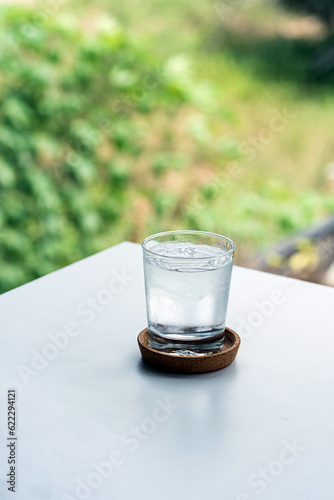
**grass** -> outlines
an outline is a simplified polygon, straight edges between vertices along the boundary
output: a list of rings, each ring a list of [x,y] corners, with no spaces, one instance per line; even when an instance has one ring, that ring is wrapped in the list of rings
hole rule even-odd
[[[184,224],[230,234],[244,251],[239,253],[239,261],[248,263],[256,253],[295,232],[321,219],[334,210],[333,194],[326,176],[326,166],[334,160],[334,144],[332,140],[334,125],[334,98],[331,81],[312,71],[312,59],[325,42],[321,25],[313,20],[288,13],[271,2],[260,1],[244,2],[237,8],[228,10],[222,20],[220,10],[226,3],[205,3],[185,0],[181,2],[156,0],[149,3],[137,0],[135,9],[130,1],[109,8],[107,3],[98,2],[98,6],[109,9],[137,34],[148,33],[152,41],[152,49],[163,59],[171,53],[182,52],[192,60],[193,70],[197,76],[211,82],[215,88],[217,103],[224,112],[220,119],[208,125],[215,142],[222,145],[212,156],[210,165],[206,167],[214,178],[219,178],[230,161],[238,161],[242,174],[229,179],[228,183],[218,186],[210,179],[204,183],[209,185],[201,196],[203,210],[191,210]],[[277,111],[291,116],[279,131],[270,134],[268,129]],[[188,206],[192,207],[192,200],[199,196],[197,185],[195,191],[188,194]],[[149,224],[150,229],[161,228],[161,218]],[[184,219],[178,215],[174,224],[182,223]],[[253,154],[244,153],[252,143]],[[240,152],[236,144],[242,144]],[[192,175],[189,170],[184,175]]]

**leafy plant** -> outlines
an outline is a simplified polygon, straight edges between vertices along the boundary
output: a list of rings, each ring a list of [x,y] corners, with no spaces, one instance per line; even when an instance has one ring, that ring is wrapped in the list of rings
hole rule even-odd
[[[149,48],[138,38],[130,36],[116,21],[105,16],[94,32],[87,33],[70,19],[59,16],[40,19],[37,11],[18,8],[2,8],[0,12],[0,232],[0,293],[127,238],[132,234],[135,222],[132,209],[134,186],[146,183],[136,177],[136,166],[149,147],[150,136],[155,133],[153,119],[157,113],[168,116],[170,123],[180,107],[194,99],[196,85],[189,76],[182,58],[171,59],[157,68]],[[157,153],[152,168],[155,173],[159,173],[170,165],[179,168],[183,160],[172,154],[174,131],[170,124],[169,150],[164,154]],[[167,204],[161,202],[156,208],[159,213]]]

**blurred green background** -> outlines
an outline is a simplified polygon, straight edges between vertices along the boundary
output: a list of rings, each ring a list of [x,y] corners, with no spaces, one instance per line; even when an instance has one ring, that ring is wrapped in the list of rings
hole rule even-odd
[[[140,242],[147,235],[158,231],[187,228],[211,231],[227,235],[237,243],[236,263],[260,268],[259,259],[278,243],[334,213],[334,95],[333,2],[242,0],[201,1],[197,0],[129,0],[112,4],[106,0],[80,2],[72,0],[22,1],[0,4],[0,289],[1,293],[124,240]],[[288,262],[273,258],[270,266],[279,272],[330,284],[325,274],[312,274],[322,260],[316,246],[304,239]],[[290,8],[293,4],[303,8],[303,12]]]

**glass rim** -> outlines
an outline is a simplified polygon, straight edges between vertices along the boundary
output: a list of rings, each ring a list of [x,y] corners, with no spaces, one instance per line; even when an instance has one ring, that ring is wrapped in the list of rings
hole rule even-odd
[[[215,233],[203,231],[193,230],[174,230],[172,231],[167,231],[154,234],[149,236],[144,239],[141,245],[144,252],[151,255],[164,259],[182,260],[183,261],[188,260],[192,261],[199,260],[212,260],[217,259],[217,256],[199,257],[179,257],[164,255],[158,253],[148,249],[145,246],[148,242],[162,236],[173,235],[183,235],[181,234],[189,235],[191,234],[196,235],[200,235],[214,237],[220,240],[227,242],[231,244],[231,249],[227,251],[224,255],[224,257],[228,256],[234,253],[236,246],[234,242],[229,238],[225,236]]]

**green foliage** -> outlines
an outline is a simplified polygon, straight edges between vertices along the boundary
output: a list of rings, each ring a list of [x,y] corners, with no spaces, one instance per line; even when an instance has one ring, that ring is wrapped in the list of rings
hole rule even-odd
[[[153,160],[152,169],[155,174],[159,176],[162,173],[172,168],[177,169],[182,169],[186,161],[185,157],[179,154],[172,153],[168,152],[159,152],[154,156]]]
[[[127,238],[132,232],[134,223],[131,216],[132,186],[137,160],[146,152],[148,139],[154,132],[151,117],[157,112],[167,114],[171,118],[184,103],[193,101],[197,88],[190,76],[183,57],[172,58],[158,69],[151,57],[151,50],[138,38],[130,36],[115,20],[104,18],[93,33],[86,33],[69,18],[63,18],[59,15],[40,19],[37,11],[30,11],[19,8],[2,8],[0,12],[0,188],[0,293]],[[168,152],[155,157],[152,168],[156,174],[170,166],[179,169],[182,165],[183,159]],[[166,196],[159,201],[156,211],[165,211],[171,203]]]
[[[256,191],[252,191],[242,186],[241,182],[230,180],[224,183],[212,182],[203,186],[200,194],[188,208],[185,212],[186,219],[191,227],[199,230],[204,227],[211,231],[223,234],[227,234],[238,243],[242,241],[245,252],[252,248],[264,249],[276,241],[283,240],[287,234],[296,233],[312,225],[316,221],[326,216],[327,212],[332,212],[334,208],[333,195],[309,191],[298,195],[287,183],[267,179],[265,183],[259,181]]]
[[[238,244],[237,261],[248,265],[258,251],[317,221],[334,211],[333,188],[326,166],[332,164],[334,152],[330,136],[334,126],[334,104],[332,88],[318,85],[318,80],[309,71],[309,57],[318,46],[315,40],[295,40],[287,36],[269,36],[275,18],[281,33],[285,33],[289,14],[272,2],[261,0],[246,8],[230,6],[226,24],[211,32],[217,24],[217,12],[210,3],[195,1],[138,0],[136,10],[130,2],[110,2],[95,0],[81,4],[70,0],[56,12],[46,5],[30,11],[19,8],[0,8],[0,293],[126,239],[139,241],[146,235],[163,230],[188,228],[214,231],[231,236]],[[277,110],[297,115],[267,144],[261,144],[254,160],[248,160],[240,146],[268,128]],[[131,28],[131,35],[107,15],[108,11],[115,13]],[[210,86],[195,81],[192,72],[214,83],[215,100]],[[191,71],[185,52],[192,54],[193,67]],[[154,21],[154,31],[147,29],[151,17]],[[149,30],[147,41],[142,37]]]

